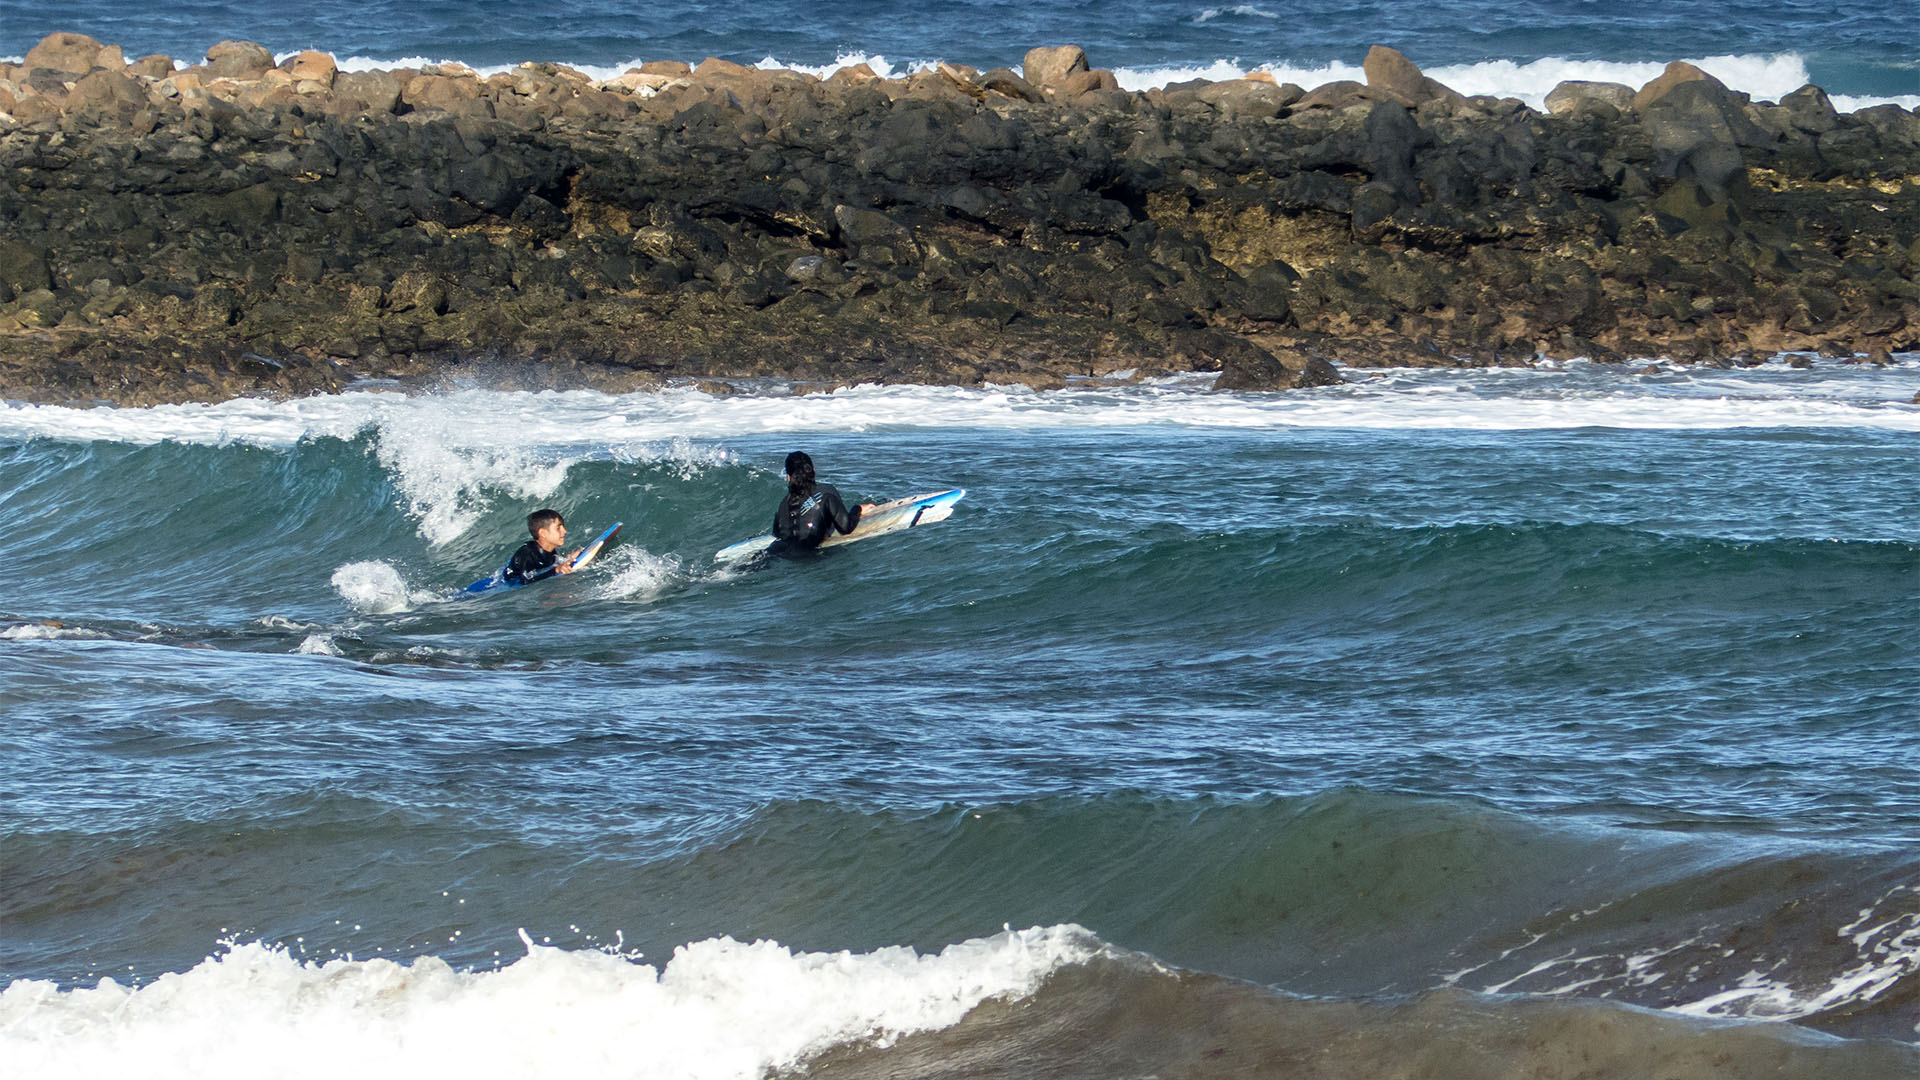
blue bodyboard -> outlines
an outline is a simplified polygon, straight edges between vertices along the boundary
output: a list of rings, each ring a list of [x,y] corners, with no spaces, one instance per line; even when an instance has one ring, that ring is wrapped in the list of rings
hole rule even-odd
[[[507,581],[506,574],[509,564],[503,564],[501,568],[488,577],[476,581],[465,588],[463,593],[476,595],[522,587],[524,583]],[[622,528],[623,523],[617,522],[582,549],[569,565],[571,570],[581,570],[596,557],[602,549]],[[553,571],[535,581],[544,580],[556,575]]]

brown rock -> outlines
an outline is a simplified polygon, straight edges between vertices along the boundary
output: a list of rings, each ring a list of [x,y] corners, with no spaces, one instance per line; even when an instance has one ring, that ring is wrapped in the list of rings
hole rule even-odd
[[[227,78],[241,80],[253,80],[274,67],[272,55],[265,47],[253,42],[227,40],[212,46],[205,55],[210,78]]]
[[[979,83],[984,89],[1007,97],[1030,102],[1044,102],[1044,95],[1028,81],[1010,69],[1004,68],[994,68],[980,76]]]
[[[27,125],[43,121],[57,119],[61,112],[61,100],[43,94],[21,99],[10,111],[13,119],[20,124]]]
[[[83,74],[98,66],[106,66],[98,63],[104,46],[96,39],[78,33],[58,32],[46,36],[26,54],[22,66],[27,70],[42,69],[73,74]],[[116,46],[113,50],[117,61],[119,52]]]
[[[1670,62],[1662,75],[1649,82],[1634,95],[1632,105],[1637,110],[1643,110],[1682,83],[1697,81],[1705,81],[1724,92],[1725,85],[1699,68],[1681,61]]]
[[[1084,50],[1077,44],[1053,47],[1041,47],[1030,50],[1023,59],[1023,75],[1028,82],[1043,91],[1060,86],[1070,75],[1090,69]]]
[[[280,69],[288,74],[294,83],[309,82],[319,83],[321,89],[330,89],[334,84],[338,71],[334,58],[329,54],[308,49],[296,55],[280,65]]]
[[[1357,81],[1342,80],[1323,85],[1307,92],[1296,104],[1298,108],[1304,109],[1320,107],[1339,107],[1350,103],[1359,97],[1368,87]]]
[[[1422,73],[1418,67],[1396,50],[1376,45],[1371,48],[1363,63],[1368,88],[1387,94],[1389,98],[1412,106],[1435,100],[1465,101],[1463,96]]]
[[[728,80],[758,80],[762,74],[759,69],[712,57],[709,57],[692,70],[692,75],[696,80],[705,81]]]
[[[1419,68],[1398,51],[1384,46],[1375,45],[1371,47],[1363,62],[1367,86],[1392,90],[1417,101],[1421,94],[1425,77]]]
[[[1194,95],[1226,116],[1276,117],[1303,97],[1304,93],[1299,87],[1289,84],[1283,87],[1270,82],[1250,79],[1236,79],[1214,83],[1199,89]]]
[[[340,72],[334,80],[333,90],[336,95],[353,98],[366,103],[368,113],[386,114],[394,111],[399,101],[401,93],[401,83],[393,74],[384,71]]]
[[[690,65],[680,61],[648,61],[642,63],[639,69],[642,73],[664,75],[671,77],[688,77],[692,72]]]
[[[1559,114],[1572,112],[1584,101],[1599,101],[1623,112],[1632,107],[1635,95],[1633,88],[1619,83],[1571,80],[1559,83],[1544,99],[1548,113]]]
[[[121,106],[135,107],[146,104],[148,98],[144,87],[136,81],[114,71],[102,68],[78,80],[67,98],[68,110],[86,110],[90,111],[113,110]]]
[[[867,63],[862,63],[840,68],[833,72],[828,79],[829,83],[844,85],[860,85],[876,81],[880,78]]]
[[[127,74],[162,80],[175,72],[175,62],[171,57],[161,54],[152,54],[138,58],[129,65]]]
[[[963,90],[973,93],[982,89],[979,85],[980,71],[969,66],[952,64],[942,61],[936,65],[937,72]]]
[[[469,114],[477,111],[491,115],[491,109],[477,109],[478,104],[490,106],[490,102],[479,101],[484,85],[476,78],[435,75],[423,75],[405,84],[400,94],[400,101],[413,109],[437,109],[458,114]]]
[[[1111,71],[1103,69],[1077,71],[1065,77],[1056,87],[1061,98],[1070,100],[1085,94],[1101,91],[1110,91],[1119,89],[1117,79]]]
[[[628,93],[653,93],[672,81],[675,77],[662,74],[645,72],[638,69],[630,69],[614,79],[601,84],[602,88]]]

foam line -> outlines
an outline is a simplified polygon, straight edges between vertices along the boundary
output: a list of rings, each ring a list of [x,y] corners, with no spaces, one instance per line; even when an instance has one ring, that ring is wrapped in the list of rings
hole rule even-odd
[[[636,1075],[679,1080],[752,1080],[794,1066],[831,1047],[849,1043],[888,1044],[909,1033],[951,1027],[983,1000],[1026,997],[1054,970],[1091,959],[1103,946],[1078,926],[1018,930],[955,944],[933,955],[895,946],[868,953],[801,953],[774,942],[716,938],[680,947],[661,969],[620,955],[527,945],[527,955],[495,971],[460,972],[432,955],[404,964],[382,959],[308,962],[262,944],[247,944],[134,990],[104,978],[97,987],[62,991],[49,982],[19,979],[0,993],[0,1056],[18,1076],[132,1075],[217,1080],[265,1075],[332,1080],[346,1070],[360,1077],[568,1078]]]

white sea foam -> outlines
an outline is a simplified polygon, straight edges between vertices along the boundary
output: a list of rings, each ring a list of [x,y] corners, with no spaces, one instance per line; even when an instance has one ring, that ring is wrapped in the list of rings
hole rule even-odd
[[[365,561],[346,564],[336,569],[331,578],[332,587],[354,609],[366,614],[386,614],[410,610],[415,605],[434,598],[434,593],[411,589],[397,569],[383,561]],[[301,651],[309,651],[304,642]],[[315,639],[309,635],[308,643]]]
[[[1273,393],[1211,393],[1209,375],[1051,391],[1011,387],[858,386],[820,394],[749,393],[715,396],[684,388],[629,394],[465,390],[438,394],[353,393],[284,401],[239,399],[217,404],[80,410],[28,404],[0,405],[0,437],[285,447],[304,439],[375,435],[376,451],[430,542],[442,542],[471,522],[492,499],[539,500],[554,492],[572,464],[589,460],[668,462],[684,477],[737,459],[720,441],[768,434],[889,432],[964,427],[1003,430],[1118,428],[1313,428],[1502,430],[1598,427],[1630,429],[1834,428],[1920,431],[1920,406],[1911,403],[1920,382],[1920,356],[1883,369],[1821,361],[1804,370],[1779,362],[1752,369],[1574,363],[1518,369],[1348,369],[1342,386]]]
[[[724,937],[683,946],[662,969],[607,953],[527,945],[527,956],[497,971],[462,974],[432,956],[405,965],[379,959],[308,963],[251,943],[135,990],[104,979],[97,988],[60,991],[51,983],[20,979],[0,993],[0,1056],[15,1076],[137,1075],[154,1078],[335,1077],[346,1071],[368,1078],[437,1076],[534,1078],[657,1077],[666,1080],[755,1080],[842,1044],[887,1045],[907,1034],[952,1026],[983,1000],[1028,996],[1050,972],[1094,957],[1100,944],[1076,926],[1010,932],[957,944],[928,956],[900,946],[867,953],[797,953],[769,940],[745,944]]]
[[[1428,75],[1462,94],[1517,98],[1536,109],[1544,109],[1545,96],[1562,81],[1616,82],[1639,88],[1664,73],[1664,62],[1627,62],[1549,57],[1530,61],[1498,60],[1464,64],[1440,64],[1422,69]],[[1358,64],[1301,65],[1284,61],[1252,62],[1233,57],[1202,65],[1115,69],[1116,78],[1124,89],[1139,91],[1194,79],[1225,80],[1260,71],[1309,89],[1335,81],[1365,81],[1364,69]],[[1723,55],[1685,59],[1734,89],[1763,101],[1773,101],[1811,82],[1803,57],[1795,54],[1772,55]],[[1879,96],[1835,95],[1834,106],[1847,112],[1890,102],[1910,109],[1920,107],[1920,95]]]
[[[296,653],[310,655],[341,656],[341,652],[335,643],[333,635],[329,633],[315,633],[307,636],[295,650]]]
[[[681,563],[672,557],[657,556],[633,546],[621,546],[613,549],[585,571],[603,579],[596,587],[595,594],[598,598],[651,600],[676,583],[685,580],[686,573]]]
[[[879,77],[887,79],[903,78],[917,71],[934,66],[935,61],[921,61],[907,62],[897,66],[880,54],[849,51],[840,53],[830,65],[809,65],[787,62],[769,55],[756,64],[758,68],[773,70],[785,69],[810,74],[823,79],[842,69],[865,64]]]
[[[1816,989],[1797,987],[1781,978],[1776,970],[1748,972],[1732,987],[1699,1000],[1674,1006],[1672,1011],[1698,1016],[1777,1020],[1791,1020],[1812,1016],[1840,1007],[1870,1002],[1902,982],[1920,977],[1920,915],[1895,903],[1892,915],[1881,912],[1880,907],[1907,894],[1920,894],[1920,887],[1901,885],[1858,914],[1855,922],[1840,928],[1835,937],[1853,940],[1858,962],[1831,977],[1826,986]],[[1920,1018],[1912,1030],[1920,1036]]]
[[[1518,98],[1536,109],[1543,109],[1545,96],[1562,81],[1620,82],[1637,88],[1662,74],[1666,62],[1583,60],[1549,57],[1525,61],[1505,59],[1454,65],[1425,58],[1425,73],[1463,94]],[[1284,59],[1258,60],[1233,57],[1203,63],[1113,68],[1121,88],[1140,91],[1194,79],[1225,80],[1261,71],[1309,89],[1335,81],[1364,81],[1364,72],[1359,63],[1304,64]],[[1771,102],[1811,82],[1803,55],[1787,53],[1680,58],[1714,75],[1732,89]],[[768,55],[756,63],[759,68],[797,70],[823,78],[842,68],[865,63],[883,78],[900,78],[934,66],[941,58],[925,58],[895,63],[876,53],[848,48],[829,64],[803,64]],[[454,59],[416,56],[385,60],[355,55],[335,61],[343,72],[460,63]],[[1832,98],[1835,107],[1847,112],[1884,104],[1920,109],[1920,94],[1871,96],[1835,93]],[[1228,17],[1277,19],[1276,13],[1253,4],[1206,9],[1195,21],[1206,22]],[[568,64],[596,80],[610,80],[643,62],[638,59],[614,65]],[[512,71],[517,64],[469,66],[482,77]],[[277,54],[282,60],[295,54]]]
[[[1208,8],[1193,19],[1197,25],[1228,17],[1255,18],[1269,20],[1276,20],[1280,17],[1277,12],[1248,4],[1244,4],[1226,8]]]
[[[408,510],[418,523],[421,534],[432,544],[443,544],[460,536],[485,512],[489,491],[501,491],[518,501],[542,501],[560,487],[574,458],[543,460],[537,449],[513,438],[512,428],[498,434],[474,431],[471,418],[429,407],[409,411],[405,418],[381,422],[377,443],[377,458],[391,471]]]
[[[98,631],[47,623],[31,623],[10,626],[0,631],[0,640],[18,641],[33,640],[85,639],[100,638],[106,636]]]

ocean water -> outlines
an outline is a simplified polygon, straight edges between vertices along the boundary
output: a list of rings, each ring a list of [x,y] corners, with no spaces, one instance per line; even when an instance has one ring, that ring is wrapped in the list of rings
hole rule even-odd
[[[1565,78],[1645,83],[1673,59],[1691,59],[1737,89],[1771,101],[1811,81],[1828,90],[1842,109],[1889,102],[1920,106],[1920,8],[1878,0],[1764,3],[1743,0],[1631,0],[1627,2],[1479,0],[1451,5],[1314,0],[1293,4],[1153,0],[1126,4],[1094,4],[1079,0],[965,0],[908,7],[876,1],[636,4],[565,0],[529,5],[499,0],[376,0],[243,5],[207,0],[146,6],[121,0],[0,0],[0,56],[19,56],[49,31],[80,31],[123,46],[129,57],[157,51],[191,62],[225,37],[258,41],[283,54],[311,47],[332,53],[351,68],[458,59],[487,72],[531,60],[566,62],[607,78],[639,60],[719,58],[820,71],[863,60],[885,74],[902,74],[938,60],[1017,68],[1029,47],[1072,42],[1086,47],[1094,65],[1115,69],[1122,85],[1135,90],[1195,77],[1227,78],[1258,69],[1307,86],[1361,76],[1359,63],[1373,43],[1395,46],[1431,74],[1464,93],[1518,96],[1537,106]]]
[[[1636,1076],[1911,1077],[1920,1072],[1920,357],[1893,365],[1350,371],[1347,385],[1278,394],[1212,395],[1201,378],[1061,390],[864,387],[808,396],[498,392],[481,386],[133,409],[0,405],[0,542],[16,559],[0,597],[0,1052],[11,1075],[588,1077]],[[964,485],[970,493],[946,523],[748,572],[716,567],[713,551],[766,528],[791,448],[859,500]],[[482,599],[456,595],[522,541],[527,511],[560,508],[578,540],[623,519],[621,542],[581,574]]]

